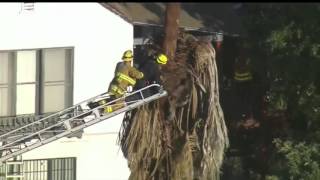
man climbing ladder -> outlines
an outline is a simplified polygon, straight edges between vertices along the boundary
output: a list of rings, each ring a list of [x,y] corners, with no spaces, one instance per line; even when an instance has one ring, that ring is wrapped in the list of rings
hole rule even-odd
[[[108,101],[112,100],[117,99],[123,96],[127,90],[128,86],[134,86],[136,83],[136,79],[140,79],[143,78],[144,74],[135,68],[131,66],[131,62],[133,61],[133,52],[130,50],[126,50],[128,51],[125,51],[122,57],[123,61],[118,63],[116,67],[115,74],[115,76],[111,82],[108,89],[108,93],[111,97]],[[123,100],[115,104],[106,106],[103,111],[105,113],[109,113],[121,108],[125,106],[125,101]],[[107,103],[107,100],[103,100],[99,102],[99,106]]]

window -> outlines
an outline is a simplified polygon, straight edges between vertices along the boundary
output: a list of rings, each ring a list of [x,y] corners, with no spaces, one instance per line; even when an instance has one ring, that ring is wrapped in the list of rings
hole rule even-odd
[[[71,92],[72,86],[71,69],[72,67],[71,54],[68,50],[54,49],[47,49],[43,50],[41,55],[42,63],[41,70],[42,68],[41,78],[42,76],[41,85],[41,89],[40,87],[42,93],[40,107],[40,112],[43,113],[53,112],[72,105],[72,90]]]
[[[20,51],[16,52],[16,87],[15,85],[16,91],[16,113],[17,115],[22,114],[30,114],[35,113],[35,101],[36,93],[35,95],[36,87],[36,52],[37,51],[34,50],[30,51]]]
[[[0,116],[12,116],[26,114],[33,114],[37,115],[46,113],[55,112],[68,107],[72,105],[73,63],[73,48],[55,48],[53,49],[23,50],[19,51],[0,52]]]
[[[23,175],[25,180],[76,180],[76,159],[75,157],[72,157],[68,158],[62,158],[48,159],[28,160],[24,160],[23,163],[23,168],[19,169],[11,167],[9,165],[0,166],[0,180],[5,180],[6,178],[4,175],[6,170],[6,166],[9,168],[9,173],[11,174],[14,172],[21,172]]]
[[[11,102],[9,98],[10,97],[12,96],[12,90],[11,86],[12,80],[12,71],[13,71],[12,67],[13,63],[12,59],[13,59],[12,55],[14,54],[7,52],[5,53],[0,53],[0,104],[1,102],[0,109],[0,116],[9,115],[13,113],[9,110],[12,110],[11,105],[12,107]]]

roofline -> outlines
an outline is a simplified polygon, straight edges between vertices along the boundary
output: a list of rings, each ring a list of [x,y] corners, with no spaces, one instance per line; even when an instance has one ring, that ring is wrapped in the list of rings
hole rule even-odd
[[[111,3],[99,3],[100,5],[109,10],[123,19],[127,22],[133,25],[133,26],[137,25],[148,26],[153,26],[164,27],[164,25],[153,23],[146,23],[142,22],[134,21],[126,16],[125,16],[123,12],[121,12],[115,8],[113,7]],[[238,34],[231,34],[226,32],[216,31],[211,31],[207,28],[206,27],[202,28],[198,28],[183,26],[179,26],[179,28],[182,28],[188,31],[195,31],[207,33],[212,34],[223,33],[224,35],[236,37],[241,36]]]
[[[133,24],[132,20],[125,16],[124,13],[121,12],[112,6],[112,4],[108,3],[99,3],[100,5],[109,10],[123,19],[127,22],[133,25]]]
[[[226,32],[218,31],[212,31],[201,28],[196,28],[184,26],[180,26],[178,27],[182,28],[187,31],[195,31],[203,33],[207,33],[212,35],[221,34],[221,33],[228,36],[237,37],[241,35],[237,34],[231,34]],[[165,26],[157,24],[151,23],[135,22],[133,22],[133,25],[136,26],[136,25],[143,26],[152,26],[163,27]]]

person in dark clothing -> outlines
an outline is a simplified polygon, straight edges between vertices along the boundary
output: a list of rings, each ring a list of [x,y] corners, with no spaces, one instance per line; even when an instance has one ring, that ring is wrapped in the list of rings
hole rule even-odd
[[[137,80],[136,84],[133,89],[133,91],[136,91],[149,85],[154,84],[161,84],[160,73],[160,65],[164,65],[167,63],[168,59],[166,55],[162,54],[159,54],[155,56],[153,55],[145,55],[140,61],[138,69],[144,74],[144,78]],[[146,98],[155,94],[159,92],[159,87],[153,87],[142,91],[143,97]],[[130,97],[128,97],[126,101],[141,99],[141,98],[140,94],[137,94]]]
[[[145,77],[144,75],[143,82],[145,84],[138,84],[144,87],[149,85],[152,84],[161,84],[160,75],[160,65],[165,65],[167,62],[168,58],[163,54],[158,54],[157,56],[153,56],[149,57],[142,62],[144,63],[140,65],[139,70],[144,73]],[[136,86],[137,89],[139,89],[143,87],[140,87]]]

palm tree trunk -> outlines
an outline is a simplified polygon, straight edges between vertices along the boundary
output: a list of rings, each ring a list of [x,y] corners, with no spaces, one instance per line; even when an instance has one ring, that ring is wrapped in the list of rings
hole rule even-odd
[[[180,9],[180,3],[168,3],[166,7],[165,22],[164,30],[165,34],[163,44],[163,52],[167,55],[169,59],[169,63],[164,67],[169,71],[173,69],[172,67],[175,56],[177,43],[179,23]],[[172,119],[171,119],[175,111],[175,105],[170,100],[166,99],[162,99],[160,102],[160,107],[164,107],[169,106],[169,111],[171,115],[171,118],[164,114],[164,111],[160,111],[160,118],[163,123],[165,134],[164,132],[165,140],[165,153],[166,159],[164,160],[166,165],[165,171],[167,176],[166,179],[171,179],[172,170],[172,157],[171,155],[173,147],[172,146]]]
[[[163,47],[164,53],[168,56],[170,60],[173,60],[175,56],[177,40],[178,36],[179,21],[180,13],[180,3],[168,3],[166,7],[165,22],[165,27],[164,25],[165,31],[165,35],[163,43]]]

